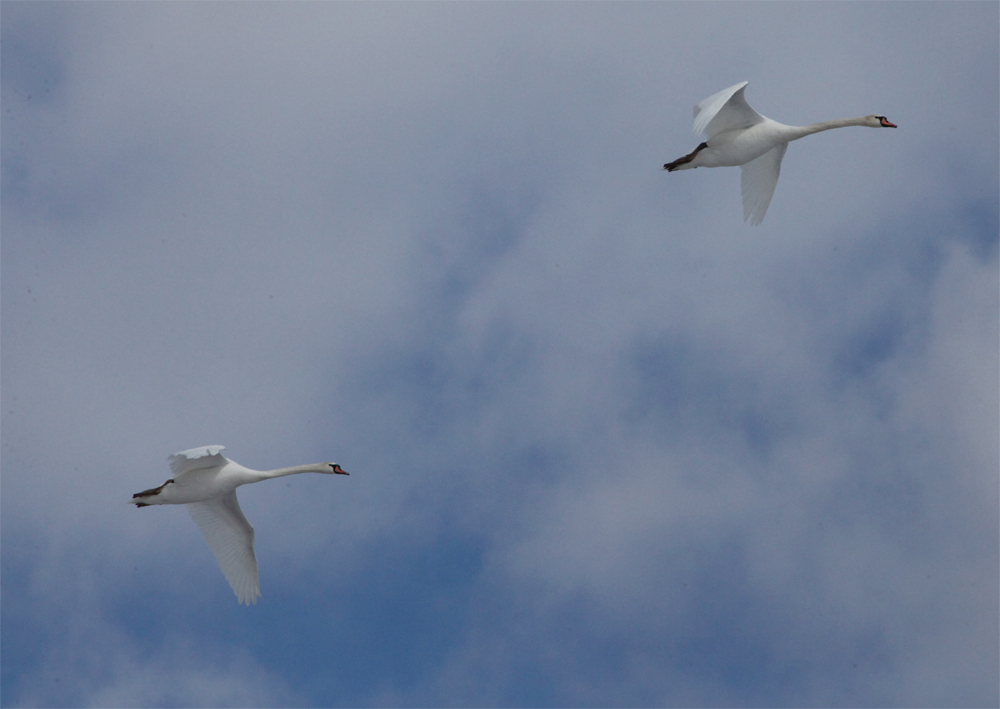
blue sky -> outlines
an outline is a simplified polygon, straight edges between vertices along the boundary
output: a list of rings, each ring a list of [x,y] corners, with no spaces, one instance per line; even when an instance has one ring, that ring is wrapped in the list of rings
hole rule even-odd
[[[240,4],[2,3],[3,316],[2,705],[11,706],[996,706],[998,698],[998,9],[995,3]],[[182,508],[133,509],[125,499],[168,478],[167,455],[209,443],[256,470],[335,460],[351,477],[294,476],[241,489],[241,505],[256,529],[262,599],[240,607],[198,530]],[[900,128],[829,131],[792,144],[763,226],[744,226],[736,168],[666,173],[659,166],[693,150],[692,105],[741,80],[756,111],[790,125],[879,112]]]

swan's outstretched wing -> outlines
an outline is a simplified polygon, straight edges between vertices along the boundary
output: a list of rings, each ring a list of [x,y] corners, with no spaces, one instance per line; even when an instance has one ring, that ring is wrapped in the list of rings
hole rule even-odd
[[[773,195],[780,173],[781,162],[789,144],[783,143],[776,146],[764,154],[741,166],[741,191],[744,208],[744,220],[750,219],[752,225],[759,225],[763,219]]]
[[[220,466],[224,465],[228,460],[219,453],[226,448],[220,445],[210,445],[179,452],[169,456],[170,465],[175,477],[191,470]]]
[[[220,497],[205,501],[186,504],[188,511],[205,536],[225,576],[241,603],[256,603],[256,599],[260,596],[257,564],[253,548],[254,530],[241,511],[236,495],[234,491]]]
[[[694,132],[711,138],[720,133],[730,130],[749,127],[763,121],[764,117],[759,114],[746,103],[744,96],[744,89],[750,83],[745,81],[717,93],[703,100],[694,107]]]

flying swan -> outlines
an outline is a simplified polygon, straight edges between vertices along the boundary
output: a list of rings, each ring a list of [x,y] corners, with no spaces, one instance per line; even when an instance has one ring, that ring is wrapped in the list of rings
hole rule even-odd
[[[885,116],[873,115],[861,117],[832,120],[801,127],[784,125],[759,114],[748,105],[744,97],[744,90],[749,82],[744,81],[708,97],[694,107],[694,132],[708,137],[693,152],[663,166],[669,172],[700,167],[742,166],[741,189],[744,208],[744,221],[749,219],[754,226],[761,223],[771,200],[779,177],[781,162],[789,142],[822,131],[850,126],[884,127],[897,128]]]
[[[222,456],[223,446],[212,445],[175,453],[168,458],[174,477],[160,486],[134,494],[129,502],[139,508],[152,505],[183,504],[205,536],[226,578],[235,592],[239,603],[254,604],[260,595],[257,564],[253,547],[254,531],[241,510],[236,495],[236,488],[242,485],[294,474],[309,472],[348,475],[337,463],[312,464],[267,471],[251,470]]]

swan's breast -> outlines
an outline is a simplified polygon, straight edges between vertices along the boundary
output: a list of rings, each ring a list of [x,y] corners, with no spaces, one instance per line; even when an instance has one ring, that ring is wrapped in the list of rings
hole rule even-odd
[[[161,497],[166,504],[187,504],[193,502],[199,502],[215,498],[233,491],[240,483],[234,476],[227,474],[226,466],[217,468],[199,469],[187,472],[177,476],[174,484],[167,487],[161,492]]]
[[[759,157],[776,146],[788,140],[779,129],[781,125],[769,120],[750,127],[733,130],[718,134],[708,141],[708,148],[701,151],[697,157],[698,166],[710,167],[733,166],[741,166]]]

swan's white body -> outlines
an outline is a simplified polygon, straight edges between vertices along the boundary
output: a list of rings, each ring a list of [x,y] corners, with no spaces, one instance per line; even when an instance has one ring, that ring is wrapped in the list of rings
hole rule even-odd
[[[255,603],[260,595],[257,564],[253,548],[254,530],[243,514],[236,496],[236,488],[241,485],[293,474],[311,472],[348,475],[336,463],[325,463],[299,466],[268,471],[251,470],[222,456],[223,446],[213,445],[180,452],[168,457],[174,477],[159,487],[134,494],[129,502],[139,507],[164,504],[184,504],[206,538],[226,578],[232,587],[240,603]]]
[[[781,124],[759,114],[747,104],[744,97],[745,81],[707,98],[694,107],[694,131],[708,138],[691,153],[663,167],[669,171],[707,167],[742,166],[741,189],[744,206],[744,220],[750,219],[753,226],[761,223],[771,200],[779,177],[781,162],[789,142],[821,131],[850,126],[883,127],[897,127],[883,116],[871,115],[862,117],[833,120],[800,127]]]

